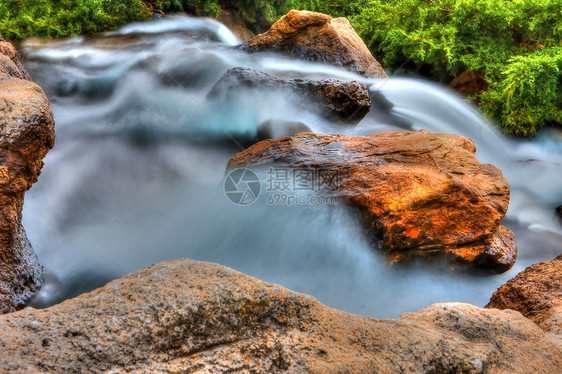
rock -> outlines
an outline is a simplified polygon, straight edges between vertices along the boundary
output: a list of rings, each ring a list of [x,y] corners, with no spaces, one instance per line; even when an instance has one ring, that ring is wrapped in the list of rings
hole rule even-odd
[[[516,310],[537,324],[555,344],[562,348],[562,254],[551,261],[534,264],[500,287],[493,295],[486,308],[507,309]]]
[[[560,224],[562,224],[562,205],[560,206],[558,206],[555,210],[555,215],[554,220]]]
[[[485,79],[485,74],[483,71],[469,70],[461,73],[456,77],[449,83],[448,87],[456,91],[465,97],[469,97],[480,93],[488,89],[488,85]]]
[[[243,42],[245,42],[255,36],[255,33],[248,29],[246,25],[240,16],[234,11],[223,11],[217,19],[220,22],[228,28]]]
[[[104,287],[44,310],[30,308],[0,317],[0,372],[86,372],[139,373],[188,372],[211,373],[345,373],[446,372],[513,372],[553,373],[562,365],[562,354],[535,324],[514,311],[485,310],[468,304],[437,304],[416,313],[407,313],[397,320],[378,320],[357,316],[326,307],[315,299],[259,280],[219,265],[180,259],[152,266],[111,282]]]
[[[199,89],[207,86],[208,83],[219,80],[228,68],[228,63],[213,53],[206,53],[194,48],[189,53],[190,59],[189,61],[179,58],[161,62],[157,58],[143,62],[143,65],[148,65],[147,69],[156,70],[161,80],[165,85],[178,86],[189,89]]]
[[[328,175],[336,173],[334,193],[340,196],[343,201],[361,210],[367,231],[382,239],[391,261],[402,261],[410,257],[444,257],[471,264],[481,269],[503,272],[512,267],[516,259],[516,245],[512,232],[499,225],[507,210],[509,201],[509,186],[501,171],[492,165],[480,164],[474,156],[475,148],[471,140],[457,135],[435,134],[423,130],[417,132],[407,131],[359,136],[350,136],[304,133],[293,136],[260,142],[234,156],[227,165],[229,169],[257,166],[280,162],[290,167],[325,171]]]
[[[11,43],[3,41],[0,41],[0,73],[6,74],[22,79],[31,80],[31,78],[26,70],[19,60],[17,51]]]
[[[292,136],[298,133],[303,132],[311,132],[311,129],[305,124],[301,122],[295,122],[280,120],[269,120],[262,124],[258,129],[256,139],[258,141],[280,137],[285,136]]]
[[[346,82],[335,80],[305,80],[301,79],[283,80],[262,72],[246,68],[237,67],[228,70],[209,92],[207,98],[213,100],[231,100],[239,96],[241,89],[252,90],[278,90],[286,96],[290,92],[296,93],[300,98],[294,103],[304,109],[309,107],[311,103],[316,105],[322,115],[336,121],[348,123],[358,123],[370,110],[371,101],[368,88],[365,84],[356,81]]]
[[[304,60],[321,62],[338,66],[367,77],[376,78],[387,78],[386,74],[379,63],[374,58],[363,41],[356,33],[346,18],[332,18],[326,15],[319,13],[292,10],[273,25],[270,30],[251,39],[241,47],[250,52],[272,51],[284,53]]]
[[[24,194],[38,178],[43,164],[42,160],[54,143],[54,122],[47,98],[39,86],[28,80],[21,79],[25,69],[20,70],[16,64],[17,58],[13,53],[13,47],[9,48],[4,43],[0,43],[0,51],[9,53],[0,55],[8,58],[13,64],[0,65],[0,217],[0,313],[10,312],[22,307],[42,282],[42,269],[26,237],[24,229],[21,224],[21,216]],[[0,64],[7,62],[5,58],[0,60]],[[12,72],[11,76],[4,72]]]

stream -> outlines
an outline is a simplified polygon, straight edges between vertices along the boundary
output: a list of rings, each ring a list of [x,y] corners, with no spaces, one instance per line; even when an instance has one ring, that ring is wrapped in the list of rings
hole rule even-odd
[[[111,280],[155,263],[182,257],[218,263],[266,281],[312,295],[329,306],[369,317],[394,318],[405,312],[413,312],[437,302],[458,301],[484,306],[497,287],[531,264],[553,258],[562,251],[562,227],[553,221],[555,207],[562,203],[562,132],[554,129],[544,130],[532,141],[505,139],[471,106],[454,93],[437,84],[406,76],[394,76],[387,80],[367,79],[331,66],[301,61],[270,53],[248,54],[235,47],[240,43],[226,27],[210,19],[177,16],[131,25],[103,36],[44,42],[31,40],[24,43],[26,68],[50,99],[56,122],[56,145],[46,158],[41,178],[25,196],[23,222],[29,238],[47,273],[45,284],[31,305],[45,307],[101,286]],[[374,250],[364,231],[357,211],[342,205],[267,205],[262,195],[253,205],[237,206],[226,198],[222,184],[229,158],[253,142],[259,126],[268,120],[302,121],[315,132],[362,135],[379,132],[423,129],[466,136],[476,141],[478,160],[501,168],[511,187],[511,205],[503,224],[514,232],[519,248],[517,264],[505,274],[484,276],[456,273],[425,264],[389,267],[384,255]],[[283,78],[333,78],[346,81],[360,80],[394,104],[390,112],[374,108],[356,127],[332,123],[312,110],[296,109],[292,99],[266,90],[242,91],[235,98],[219,105],[206,99],[207,93],[229,68],[247,67]]]

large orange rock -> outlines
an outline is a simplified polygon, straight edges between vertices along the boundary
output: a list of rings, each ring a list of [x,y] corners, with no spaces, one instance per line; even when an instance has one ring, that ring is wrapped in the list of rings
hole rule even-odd
[[[294,136],[262,141],[233,157],[228,164],[229,169],[264,165],[279,161],[293,168],[317,169],[338,172],[336,193],[347,203],[360,209],[363,213],[365,225],[369,232],[382,239],[385,247],[393,261],[405,260],[409,255],[433,256],[442,255],[483,268],[501,272],[508,270],[515,262],[517,251],[513,233],[499,224],[507,211],[509,200],[509,186],[501,171],[492,165],[482,164],[474,157],[475,147],[471,140],[457,135],[435,134],[424,130],[416,132],[408,131],[392,133],[382,133],[365,136],[350,136],[301,133]]]
[[[541,327],[556,345],[562,348],[562,254],[551,261],[534,264],[500,287],[493,295],[486,308],[509,309],[518,311]]]
[[[312,297],[270,284],[219,265],[180,259],[152,266],[112,282],[100,289],[44,310],[29,308],[0,317],[0,372],[11,373],[324,373],[556,373],[562,364],[562,353],[535,324],[514,311],[487,310],[472,305],[456,303],[436,304],[415,313],[406,313],[396,320],[365,318],[329,308]]]
[[[42,269],[25,234],[21,221],[24,194],[38,178],[43,164],[42,160],[54,143],[54,120],[47,98],[39,86],[25,78],[27,72],[16,64],[17,59],[13,47],[8,43],[0,42],[0,65],[0,314],[22,308],[42,281]],[[13,62],[5,65],[6,60]]]
[[[346,18],[337,18],[333,19],[329,16],[320,13],[292,10],[273,25],[270,30],[249,40],[242,48],[251,52],[268,51],[274,51],[288,54],[292,56],[306,60],[328,63],[345,68],[355,73],[374,78],[387,78],[386,74],[379,63],[374,58],[363,41],[354,30]]]

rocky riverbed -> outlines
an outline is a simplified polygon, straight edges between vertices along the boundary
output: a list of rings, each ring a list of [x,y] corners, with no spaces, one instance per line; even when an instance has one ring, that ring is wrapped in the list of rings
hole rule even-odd
[[[562,352],[535,323],[515,311],[480,308],[469,304],[453,303],[436,304],[415,313],[408,313],[395,320],[378,320],[361,317],[326,307],[312,297],[261,281],[219,265],[185,259],[180,259],[149,267],[110,283],[102,288],[44,310],[27,309],[0,317],[0,369],[9,372],[157,373],[180,372],[215,373],[370,373],[420,372],[481,373],[555,373],[562,364]]]
[[[463,303],[439,303],[395,319],[372,319],[329,308],[312,297],[247,275],[221,265],[187,259],[166,261],[129,274],[95,290],[42,310],[24,306],[43,281],[43,270],[26,237],[21,218],[24,193],[37,181],[46,155],[54,143],[54,122],[49,103],[41,88],[31,81],[11,44],[0,41],[0,245],[0,313],[0,372],[96,373],[101,372],[302,373],[381,372],[556,373],[562,365],[560,304],[562,276],[560,256],[549,262],[535,264],[499,288],[485,308]],[[478,162],[473,141],[461,136],[423,131],[388,132],[361,136],[306,132],[262,141],[233,156],[226,169],[280,165],[292,170],[321,170],[336,173],[338,177],[328,192],[362,214],[365,231],[392,262],[418,258],[425,260],[437,258],[498,272],[509,270],[518,258],[513,232],[501,225],[508,208],[511,189],[498,167]],[[306,60],[323,61],[368,76],[384,77],[381,69],[345,20],[304,12],[291,12],[267,33],[249,40],[243,48],[252,52],[281,51]],[[235,69],[215,78],[225,86],[208,100],[253,86],[257,80],[269,87],[281,87],[292,103],[311,99],[313,110],[340,117],[336,125],[345,127],[340,118],[359,121],[378,104],[387,113],[389,107],[359,82],[275,78],[257,70]],[[280,120],[267,122],[266,136],[277,125],[310,130],[307,124]],[[311,34],[320,34],[320,46],[307,43]]]

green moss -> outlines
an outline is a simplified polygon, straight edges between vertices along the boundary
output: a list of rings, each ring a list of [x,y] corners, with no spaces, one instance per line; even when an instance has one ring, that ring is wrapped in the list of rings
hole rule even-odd
[[[46,38],[57,38],[81,34],[92,34],[113,29],[128,22],[148,19],[151,13],[150,8],[139,0],[117,0],[113,1],[107,0],[0,0],[0,32],[6,39],[16,41],[31,36],[36,36]]]
[[[534,136],[538,128],[553,123],[561,123],[562,113],[561,78],[562,0],[381,0],[372,2],[357,15],[352,18],[352,22],[369,47],[385,66],[393,69],[404,68],[416,71],[433,79],[447,83],[464,70],[480,70],[485,72],[489,90],[479,95],[478,99],[482,110],[499,124],[506,134],[520,136]]]

